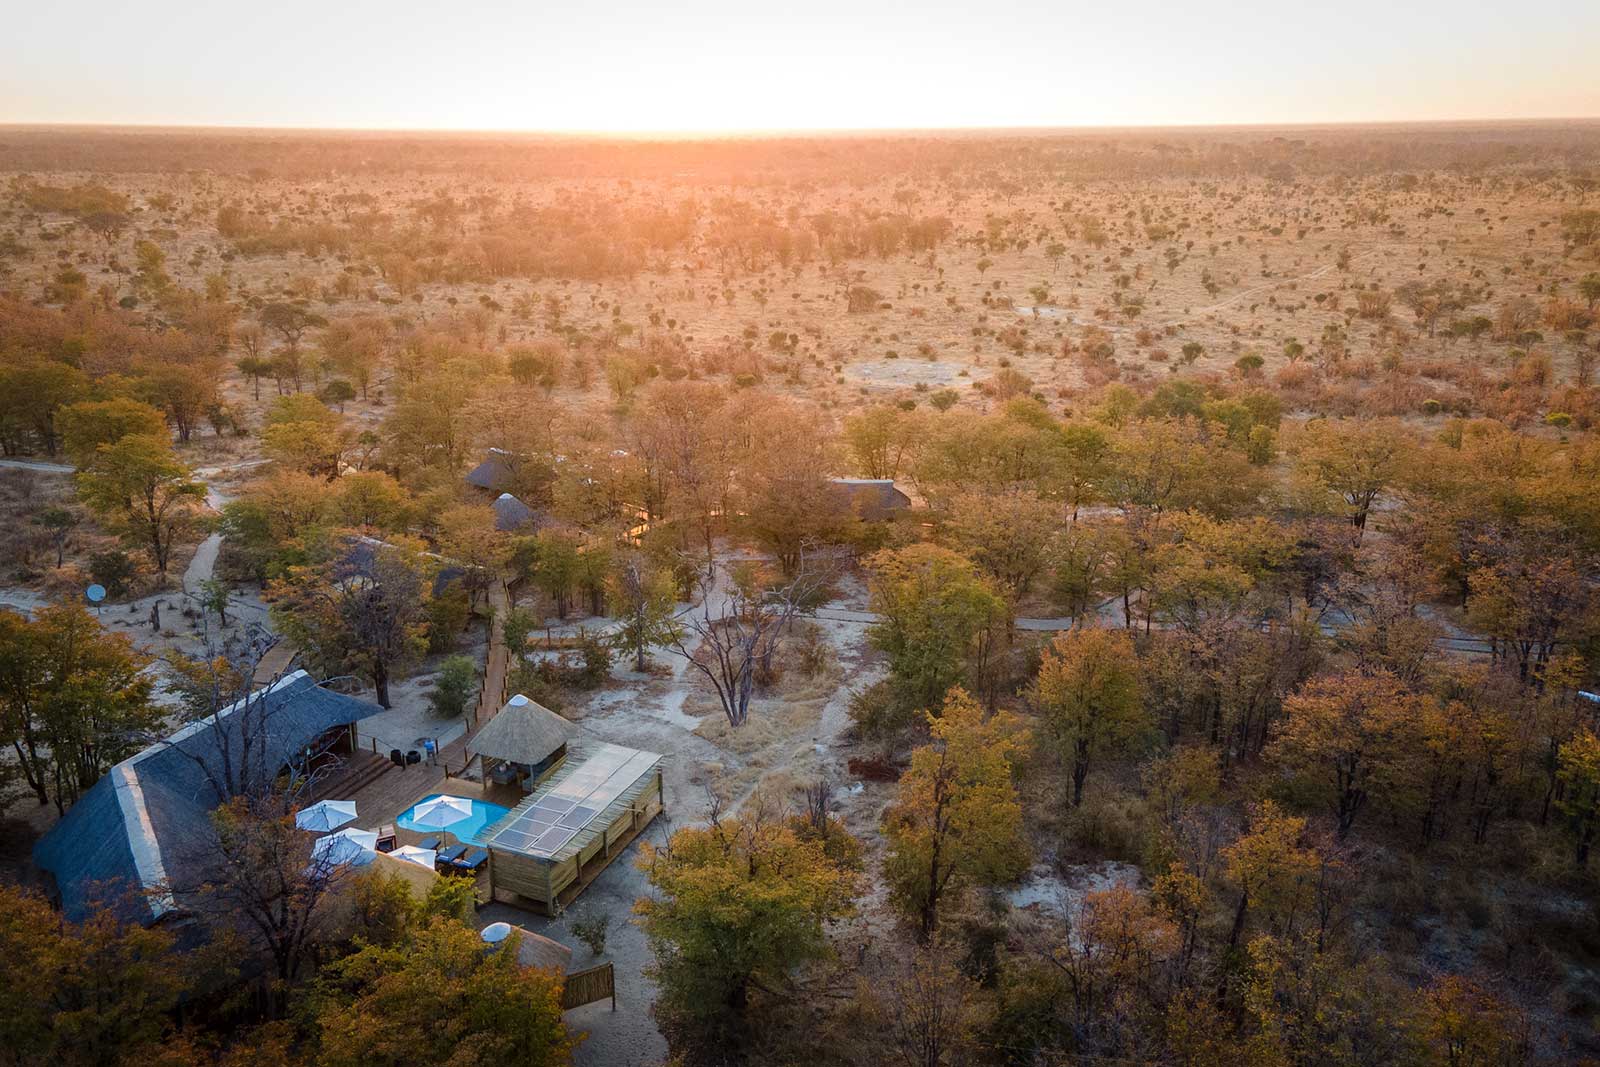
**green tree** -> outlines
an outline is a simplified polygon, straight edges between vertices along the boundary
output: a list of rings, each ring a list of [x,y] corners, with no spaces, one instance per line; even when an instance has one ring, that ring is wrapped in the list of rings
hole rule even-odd
[[[65,406],[56,414],[64,453],[75,465],[84,466],[91,462],[99,446],[112,444],[133,433],[159,438],[169,434],[164,414],[150,405],[127,397],[100,401],[86,401]]]
[[[827,957],[831,951],[824,924],[852,913],[857,886],[855,872],[832,856],[822,840],[799,832],[793,820],[782,819],[759,798],[734,820],[714,817],[708,827],[687,827],[674,833],[665,849],[642,843],[639,864],[656,892],[636,902],[635,911],[656,955],[654,974],[660,986],[657,1013],[693,1024],[737,1034],[755,991],[781,996],[793,971],[802,964]]]
[[[653,645],[664,645],[671,641],[676,631],[673,621],[676,602],[676,584],[670,571],[652,566],[641,553],[626,553],[617,560],[607,584],[608,596],[618,617],[618,625],[612,637],[616,650],[634,658],[634,669],[641,673],[648,667],[648,649]]]
[[[477,690],[477,666],[471,658],[463,655],[455,655],[446,658],[441,665],[433,687],[428,696],[429,704],[436,716],[448,719],[460,718],[465,713]]]
[[[172,1013],[188,986],[193,958],[174,951],[174,935],[168,930],[121,922],[111,910],[98,910],[80,923],[65,922],[42,898],[15,887],[0,885],[0,1041],[7,1063],[64,1067],[119,1067],[155,1056],[173,1029]]]
[[[173,546],[180,537],[199,527],[198,506],[207,495],[204,485],[194,480],[187,465],[176,456],[169,439],[132,433],[109,445],[99,446],[92,460],[76,476],[79,499],[126,542],[145,549],[159,574],[165,577]]]
[[[287,577],[269,584],[267,591],[273,617],[286,637],[311,654],[327,673],[355,672],[371,682],[382,707],[390,708],[389,681],[397,668],[421,655],[427,646],[427,616],[433,565],[414,542],[377,543],[347,535],[336,535],[320,546],[312,562],[289,568]]]
[[[259,316],[262,327],[278,332],[291,348],[298,346],[306,332],[312,329],[327,325],[326,319],[321,316],[295,304],[283,302],[276,302],[265,305]]]
[[[1151,734],[1154,724],[1140,697],[1139,662],[1127,631],[1077,627],[1057,637],[1044,655],[1032,695],[1045,720],[1046,735],[1058,755],[1071,769],[1074,807],[1081,804],[1085,780],[1093,764],[1111,752],[1134,744]]]
[[[555,1067],[568,1063],[576,1041],[562,1020],[562,975],[519,965],[515,934],[496,951],[487,951],[475,930],[452,919],[438,917],[395,946],[368,945],[322,970],[313,993],[319,1041],[317,1063],[326,1067],[405,1067],[417,1063],[450,1064],[454,1067]]]
[[[863,477],[877,479],[895,479],[902,471],[910,469],[925,435],[923,420],[915,411],[909,412],[895,405],[882,404],[845,417],[842,436],[854,464],[855,472]]]
[[[1012,776],[1012,761],[1021,740],[1014,720],[1003,714],[986,718],[980,705],[961,689],[951,690],[940,715],[928,714],[932,742],[913,751],[908,771],[901,777],[895,799],[884,815],[883,828],[889,851],[884,870],[894,904],[917,923],[924,942],[936,931],[940,902],[970,886],[1006,883],[1021,876],[1031,860],[1023,832],[1021,806]]]
[[[358,396],[355,388],[347,379],[337,378],[329,381],[323,388],[321,392],[321,398],[327,403],[337,405],[340,413],[344,412],[346,403]]]
[[[151,699],[152,681],[144,672],[150,660],[135,650],[126,635],[104,633],[95,618],[78,605],[54,605],[40,609],[32,620],[0,611],[0,741],[10,746],[26,783],[41,805],[53,800],[61,810],[117,762],[141,748],[144,739],[162,719]]]
[[[1348,673],[1317,678],[1284,701],[1284,718],[1266,755],[1289,771],[1304,775],[1331,801],[1340,839],[1347,836],[1357,816],[1375,795],[1395,800],[1414,786],[1416,761],[1421,749],[1425,702],[1385,671]]]
[[[22,438],[7,446],[9,452],[18,444],[25,444],[29,433],[53,457],[60,443],[56,418],[61,409],[80,400],[89,388],[87,376],[76,367],[51,360],[36,360],[0,369],[0,420],[10,424],[8,437]]]
[[[879,552],[867,560],[872,610],[884,617],[868,631],[871,642],[888,656],[891,681],[901,705],[906,708],[935,708],[950,688],[968,680],[970,662],[980,643],[980,636],[1009,615],[1004,601],[966,556],[924,543],[902,549]]]
[[[134,278],[135,289],[144,297],[160,301],[171,291],[173,283],[165,268],[166,255],[159,245],[149,240],[140,240],[134,246],[137,268]]]
[[[53,506],[45,509],[34,517],[34,522],[48,532],[56,550],[56,568],[60,569],[64,564],[64,556],[67,540],[71,532],[80,523],[77,514],[68,507]]]
[[[1585,727],[1558,748],[1558,780],[1564,787],[1559,809],[1568,817],[1574,839],[1574,860],[1580,866],[1586,865],[1595,839],[1600,830],[1600,739],[1593,730]]]
[[[1364,530],[1374,503],[1382,493],[1393,486],[1401,474],[1409,442],[1403,430],[1394,422],[1377,420],[1316,420],[1304,426],[1297,441],[1297,473],[1335,494],[1343,501],[1349,521],[1356,530],[1358,539]]]

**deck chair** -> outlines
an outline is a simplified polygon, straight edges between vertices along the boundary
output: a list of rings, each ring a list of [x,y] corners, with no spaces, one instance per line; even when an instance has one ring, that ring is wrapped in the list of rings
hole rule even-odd
[[[439,836],[435,835],[424,838],[418,842],[417,847],[426,850],[439,850],[441,846],[441,840]]]
[[[451,865],[457,870],[464,873],[472,873],[481,868],[488,858],[488,852],[482,848],[474,848],[462,856],[451,860]]]
[[[436,858],[438,864],[448,866],[465,853],[467,846],[460,844],[455,844],[439,851]]]
[[[376,851],[386,853],[394,851],[398,846],[398,839],[394,824],[386,824],[380,827],[375,847]]]

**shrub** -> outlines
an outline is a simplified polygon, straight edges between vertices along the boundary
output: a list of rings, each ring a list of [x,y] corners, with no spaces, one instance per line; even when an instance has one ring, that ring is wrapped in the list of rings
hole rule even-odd
[[[429,695],[429,703],[434,713],[441,718],[455,718],[464,714],[477,689],[477,668],[473,660],[466,656],[456,655],[448,658],[442,664],[433,689]]]
[[[136,572],[132,558],[122,549],[112,549],[107,551],[95,553],[90,557],[90,575],[94,583],[103,586],[110,597],[117,598],[125,595]]]
[[[610,913],[600,912],[575,921],[572,925],[573,934],[588,947],[594,956],[600,956],[605,950],[610,922]]]
[[[880,739],[892,736],[906,727],[912,719],[912,709],[896,697],[893,686],[886,680],[881,680],[851,696],[848,713],[863,738]]]

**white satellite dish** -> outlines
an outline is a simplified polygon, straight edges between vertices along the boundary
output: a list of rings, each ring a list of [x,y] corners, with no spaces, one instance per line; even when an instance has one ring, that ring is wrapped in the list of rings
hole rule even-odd
[[[107,593],[104,587],[99,584],[90,584],[86,590],[86,598],[92,603],[98,604],[105,600]]]
[[[488,944],[497,944],[504,941],[512,932],[511,924],[504,922],[497,922],[491,924],[482,930],[480,935],[483,941]]]

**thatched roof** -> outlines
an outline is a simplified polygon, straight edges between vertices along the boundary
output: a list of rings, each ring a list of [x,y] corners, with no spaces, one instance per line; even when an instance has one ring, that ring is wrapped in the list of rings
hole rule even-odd
[[[468,753],[528,765],[538,764],[565,745],[576,733],[576,727],[560,716],[522,694],[515,694],[507,704],[467,742]]]
[[[911,506],[910,498],[896,487],[892,479],[833,478],[830,483],[860,519],[878,520],[907,509]]]
[[[520,936],[518,951],[518,961],[522,966],[537,968],[565,975],[569,972],[574,951],[565,945],[517,926],[516,931]]]
[[[503,532],[515,532],[525,527],[538,525],[539,516],[531,507],[510,493],[502,493],[492,504],[496,519],[496,530]]]
[[[386,876],[398,877],[409,885],[418,900],[422,900],[439,877],[437,873],[418,864],[386,853],[379,852],[374,854],[373,870],[382,871]]]
[[[465,481],[474,487],[498,493],[507,489],[513,480],[514,470],[514,457],[502,449],[492,448],[487,451],[485,459],[465,475]]]

